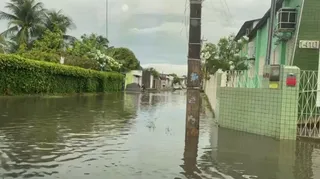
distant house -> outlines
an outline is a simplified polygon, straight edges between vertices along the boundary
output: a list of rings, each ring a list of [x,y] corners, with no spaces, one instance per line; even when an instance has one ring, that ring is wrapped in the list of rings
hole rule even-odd
[[[146,89],[161,89],[161,80],[158,78],[154,78],[154,76],[153,76],[151,71],[145,70],[142,73],[142,85],[144,85]]]
[[[179,76],[180,81],[180,85],[182,88],[186,88],[187,81],[187,77],[184,75],[180,77]]]
[[[125,82],[125,90],[140,90],[142,83],[142,70],[134,70],[130,71],[126,73]]]
[[[154,84],[153,86],[153,76],[151,72],[152,71],[143,71],[142,74],[142,84],[144,85],[146,89],[150,89],[153,88]]]
[[[167,88],[171,88],[172,86],[173,81],[173,77],[167,74],[161,74],[160,77],[161,83],[161,87],[162,89]]]

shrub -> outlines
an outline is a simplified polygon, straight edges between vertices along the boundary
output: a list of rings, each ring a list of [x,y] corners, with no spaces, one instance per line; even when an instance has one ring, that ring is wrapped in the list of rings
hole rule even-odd
[[[0,95],[27,94],[57,93],[70,93],[93,92],[100,92],[117,91],[121,90],[122,84],[125,77],[119,73],[109,72],[108,73],[85,69],[78,67],[57,64],[48,62],[32,60],[21,57],[17,55],[12,55],[0,54]]]
[[[96,60],[92,59],[87,58],[89,57],[84,56],[82,57],[65,54],[61,55],[65,58],[64,63],[66,65],[77,66],[82,68],[96,70],[100,71],[100,69],[99,65]],[[32,51],[27,51],[18,53],[17,55],[18,55],[25,58],[30,59],[41,61],[51,62],[56,63],[60,63],[60,59],[61,57],[59,54],[55,53],[46,52],[35,50],[30,50]]]
[[[81,67],[87,69],[97,70],[100,71],[100,69],[99,65],[96,60],[92,59],[87,58],[89,57],[84,56],[82,57],[70,55],[64,55],[65,60],[64,63],[66,65],[76,66]]]
[[[27,51],[19,53],[18,55],[25,58],[30,59],[32,59],[42,61],[57,63],[59,63],[60,59],[60,55],[54,53],[50,53],[36,50],[30,50],[32,51]]]

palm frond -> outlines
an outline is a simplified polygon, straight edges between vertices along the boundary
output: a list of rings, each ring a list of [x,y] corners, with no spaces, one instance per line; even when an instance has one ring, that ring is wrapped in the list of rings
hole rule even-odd
[[[24,22],[19,19],[15,20],[12,20],[8,22],[8,27],[15,26],[16,26],[20,27],[24,25]]]
[[[44,4],[42,2],[38,2],[35,4],[34,5],[35,1],[33,0],[31,0],[32,3],[30,4],[33,4],[32,9],[30,10],[35,11],[43,11],[44,9]]]
[[[17,38],[17,40],[18,44],[22,44],[23,43],[27,44],[28,43],[29,35],[27,28],[24,28],[20,29],[16,36]]]
[[[17,20],[20,19],[16,16],[12,14],[7,13],[2,11],[0,11],[0,20],[9,20],[9,21],[13,20]]]
[[[74,23],[71,18],[67,16],[62,13],[62,10],[57,11],[53,10],[50,10],[46,12],[46,27],[51,30],[53,30],[54,23],[56,25],[57,25],[60,30],[64,33],[66,33],[69,28],[70,30],[76,28],[76,27]]]
[[[63,35],[63,39],[70,42],[74,42],[78,39],[76,37],[69,35]]]
[[[7,9],[13,13],[14,14],[19,14],[19,13],[21,10],[21,8],[19,7],[20,6],[15,3],[7,3],[5,7]]]
[[[34,24],[29,30],[31,38],[32,37],[38,37],[44,32],[46,28],[41,24]]]
[[[19,28],[18,26],[15,26],[11,27],[5,31],[0,34],[1,36],[8,37],[11,35],[13,35],[13,34],[18,32]]]

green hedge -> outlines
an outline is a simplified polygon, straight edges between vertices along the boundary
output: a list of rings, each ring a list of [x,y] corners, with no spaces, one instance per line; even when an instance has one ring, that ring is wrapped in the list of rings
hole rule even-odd
[[[31,60],[15,55],[0,54],[0,95],[28,94],[57,93],[70,93],[93,92],[100,92],[119,91],[121,90],[124,77],[122,74],[110,72],[102,72],[84,69],[79,67],[64,65],[41,61]]]

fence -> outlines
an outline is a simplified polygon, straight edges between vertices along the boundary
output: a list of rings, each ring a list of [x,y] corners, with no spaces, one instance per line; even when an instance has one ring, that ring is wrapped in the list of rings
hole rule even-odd
[[[320,138],[319,122],[320,120],[320,97],[318,93],[319,89],[318,75],[319,75],[317,71],[301,71],[300,80],[299,92],[298,123],[297,135],[302,137],[315,138]]]
[[[262,84],[262,76],[259,76],[259,74],[254,73],[246,71],[227,71],[223,74],[224,76],[225,80],[225,86],[229,87],[248,88],[260,88]],[[224,87],[224,84],[222,84],[223,85]]]
[[[216,115],[216,119],[221,127],[262,135],[273,137],[279,139],[295,139],[297,134],[298,102],[299,86],[291,87],[286,86],[285,79],[287,75],[292,73],[296,74],[299,80],[300,70],[296,67],[292,67],[284,66],[282,69],[280,89],[270,89],[269,86],[268,79],[265,79],[257,74],[251,75],[246,72],[224,72],[218,71],[216,75],[212,76],[212,80],[207,81],[205,88],[205,91]]]

